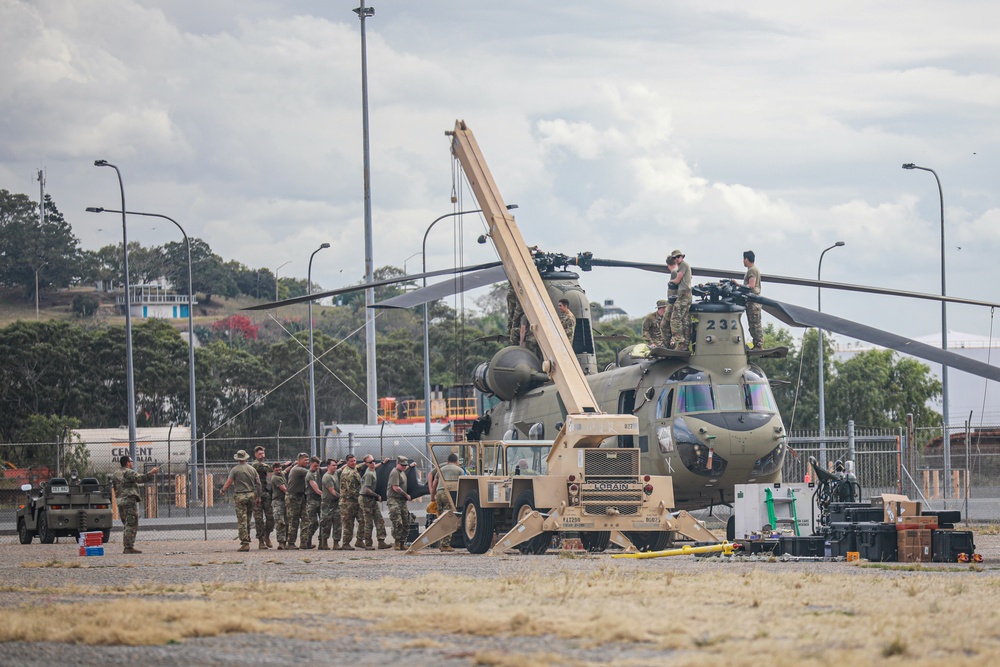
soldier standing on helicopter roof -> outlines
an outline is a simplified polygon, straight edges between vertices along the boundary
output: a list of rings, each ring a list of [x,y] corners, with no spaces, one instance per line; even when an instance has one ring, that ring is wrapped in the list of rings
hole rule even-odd
[[[668,258],[668,266],[671,259],[676,260],[676,266],[672,269],[670,284],[677,287],[677,298],[672,307],[670,325],[672,340],[672,348],[685,351],[689,348],[690,320],[689,312],[692,300],[692,279],[690,266],[685,260],[685,256],[679,249],[675,249]]]
[[[763,348],[763,335],[761,319],[761,304],[757,302],[747,301],[746,310],[749,331],[753,348]],[[761,272],[755,265],[755,253],[751,250],[743,252],[743,264],[747,269],[743,284],[758,296],[761,292]]]

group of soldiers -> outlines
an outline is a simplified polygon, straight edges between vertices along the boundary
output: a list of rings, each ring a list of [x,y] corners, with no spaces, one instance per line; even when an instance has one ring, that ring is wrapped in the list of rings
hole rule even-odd
[[[642,325],[642,336],[646,344],[651,347],[657,346],[671,349],[688,350],[690,345],[690,309],[692,298],[692,274],[684,254],[679,250],[675,250],[666,258],[666,263],[671,272],[666,299],[657,300],[655,311],[646,316]],[[745,306],[752,348],[763,348],[763,332],[761,318],[761,304],[749,300]],[[761,274],[755,263],[755,253],[751,250],[743,252],[743,263],[746,270],[743,283],[754,294],[761,294]]]
[[[389,457],[377,463],[371,455],[366,455],[359,464],[353,453],[340,462],[330,458],[324,461],[301,452],[295,461],[266,463],[264,447],[256,446],[252,463],[244,449],[234,455],[236,462],[222,490],[223,494],[233,485],[241,551],[249,551],[252,516],[260,549],[272,548],[271,533],[276,532],[277,550],[317,549],[322,550],[389,549],[404,551],[411,519],[407,504],[411,497],[407,492],[407,469],[413,465],[403,456],[398,457],[389,476],[385,500],[377,492],[377,469],[390,462]],[[386,527],[379,503],[387,500],[394,544],[388,544]],[[318,545],[312,542],[318,531]]]

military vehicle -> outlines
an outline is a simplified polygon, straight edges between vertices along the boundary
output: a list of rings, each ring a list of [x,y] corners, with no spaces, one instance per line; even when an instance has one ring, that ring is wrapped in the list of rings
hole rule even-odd
[[[18,507],[16,514],[16,525],[20,543],[29,545],[37,534],[42,544],[51,544],[59,537],[69,536],[76,537],[82,532],[102,530],[104,543],[108,541],[112,526],[111,492],[102,487],[96,478],[78,478],[72,474],[69,480],[61,477],[52,478],[37,488],[25,483],[21,488],[26,494],[26,502]]]
[[[693,266],[694,277],[723,278],[722,282],[696,286],[692,308],[691,350],[652,349],[641,356],[626,348],[613,363],[598,371],[588,300],[571,268],[587,272],[596,267],[614,267],[668,273],[667,266],[598,258],[587,252],[571,256],[528,249],[478,153],[470,134],[461,121],[454,132],[453,152],[460,160],[488,224],[501,262],[376,282],[374,286],[450,273],[462,275],[379,303],[375,307],[409,308],[502,279],[510,280],[543,352],[541,359],[523,347],[504,347],[476,371],[475,386],[500,401],[474,424],[467,437],[486,441],[543,440],[563,432],[572,420],[576,429],[585,428],[580,420],[602,413],[616,413],[636,419],[634,427],[622,423],[623,431],[598,437],[595,430],[585,447],[637,450],[642,471],[672,482],[671,509],[689,509],[732,504],[735,484],[780,482],[788,439],[767,379],[756,359],[787,354],[787,349],[747,349],[742,317],[748,303],[759,302],[768,313],[791,326],[816,326],[1000,382],[1000,368],[860,324],[754,294],[734,283],[743,273]],[[827,288],[994,307],[990,302],[780,276],[765,275],[762,282]],[[564,346],[553,303],[566,297],[577,320],[571,346]],[[670,532],[628,531],[628,536],[639,548],[663,548]],[[253,307],[261,310],[366,288],[355,286]],[[552,509],[555,498],[541,499],[534,493],[539,507]],[[501,502],[517,503],[520,491]],[[572,390],[558,376],[569,374]],[[606,509],[621,511],[617,504],[604,504]],[[460,498],[457,511],[467,512]],[[487,494],[477,491],[480,504]]]

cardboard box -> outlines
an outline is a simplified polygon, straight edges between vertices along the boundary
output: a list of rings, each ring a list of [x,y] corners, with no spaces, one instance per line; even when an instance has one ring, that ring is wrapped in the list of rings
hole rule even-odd
[[[912,530],[897,530],[897,561],[902,562],[931,562],[933,553],[932,548],[932,530],[916,529]]]
[[[883,521],[890,524],[907,523],[910,518],[921,516],[921,505],[920,501],[900,500],[885,501]]]

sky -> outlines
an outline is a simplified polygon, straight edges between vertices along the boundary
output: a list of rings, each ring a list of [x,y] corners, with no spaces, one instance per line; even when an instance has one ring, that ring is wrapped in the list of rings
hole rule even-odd
[[[935,169],[943,185],[948,294],[999,302],[1000,176],[1000,5],[984,1],[786,2],[468,2],[377,0],[367,30],[374,263],[419,271],[421,242],[430,222],[442,214],[479,207],[456,173],[444,132],[464,118],[473,132],[527,242],[551,251],[657,263],[679,247],[692,265],[741,270],[741,252],[754,249],[767,296],[814,308],[815,289],[767,286],[767,273],[815,279],[821,251],[842,240],[823,260],[824,279],[940,294],[941,217],[934,175],[900,168],[905,161]],[[227,260],[305,278],[309,256],[324,241],[332,245],[313,260],[313,280],[327,290],[358,282],[365,274],[360,26],[353,1],[283,0],[0,0],[0,187],[37,197],[36,169],[45,169],[47,189],[87,250],[122,241],[118,217],[85,213],[86,206],[118,207],[120,194],[113,170],[93,167],[94,159],[106,159],[121,168],[128,209],[170,215]],[[915,338],[941,330],[941,309],[936,303],[823,291],[822,310]],[[636,318],[652,310],[665,289],[664,277],[627,270],[595,269],[582,282],[592,301],[613,300]],[[429,235],[428,269],[493,260],[492,248],[474,243],[484,226],[478,216],[466,216],[460,227],[442,221]],[[949,329],[997,337],[988,308],[951,306]],[[128,239],[152,246],[179,239],[172,225],[131,217]]]

